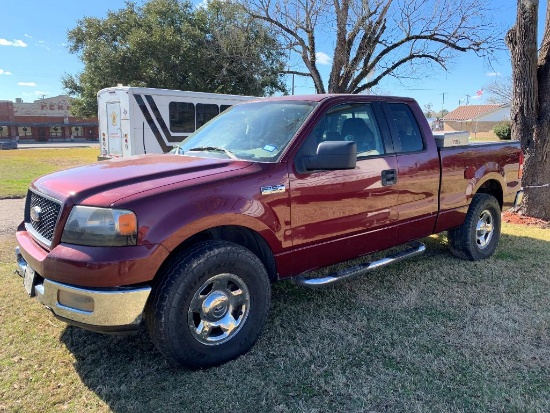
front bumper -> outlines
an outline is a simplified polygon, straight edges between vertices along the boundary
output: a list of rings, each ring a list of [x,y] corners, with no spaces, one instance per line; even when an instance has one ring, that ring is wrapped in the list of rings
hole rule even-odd
[[[31,289],[31,296],[36,295],[38,301],[51,310],[55,316],[70,324],[74,324],[80,327],[99,332],[122,333],[137,330],[141,322],[144,308],[151,291],[149,286],[95,289],[78,287],[49,280],[37,276],[36,280]],[[28,265],[16,246],[17,271],[20,276],[24,277]]]

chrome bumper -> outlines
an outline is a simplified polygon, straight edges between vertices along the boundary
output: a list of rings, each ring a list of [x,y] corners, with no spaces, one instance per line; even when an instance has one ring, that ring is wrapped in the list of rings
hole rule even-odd
[[[115,332],[122,332],[137,329],[142,319],[142,313],[152,288],[148,286],[133,288],[99,289],[91,289],[72,286],[45,279],[41,279],[34,287],[34,292],[39,302],[48,308],[58,317],[69,323],[75,324],[81,327],[96,331]],[[23,277],[27,264],[16,247],[17,271]]]

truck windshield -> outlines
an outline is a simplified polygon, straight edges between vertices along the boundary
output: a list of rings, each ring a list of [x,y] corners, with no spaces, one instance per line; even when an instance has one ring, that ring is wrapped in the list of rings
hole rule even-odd
[[[293,137],[317,104],[314,102],[299,101],[285,102],[279,102],[267,101],[242,104],[233,107],[216,117],[185,139],[172,153],[183,154],[190,156],[242,159],[263,162],[276,162]]]

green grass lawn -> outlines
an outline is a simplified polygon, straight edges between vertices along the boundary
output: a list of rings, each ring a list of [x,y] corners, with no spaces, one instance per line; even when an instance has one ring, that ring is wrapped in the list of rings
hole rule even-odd
[[[0,360],[0,411],[33,412],[133,412],[191,412],[212,411],[237,412],[550,412],[550,230],[504,224],[501,243],[493,258],[480,262],[466,262],[455,258],[448,252],[444,235],[426,239],[428,249],[425,255],[323,290],[308,290],[285,281],[274,285],[271,313],[264,333],[252,351],[236,360],[219,367],[204,371],[175,370],[168,366],[144,333],[130,337],[105,336],[66,326],[39,304],[25,295],[21,279],[14,274],[13,236],[5,236],[0,242]]]
[[[19,198],[25,196],[29,185],[32,180],[39,176],[63,169],[79,165],[91,163],[96,161],[99,152],[99,148],[72,148],[64,149],[32,149],[6,150],[0,151],[0,199],[7,198]]]

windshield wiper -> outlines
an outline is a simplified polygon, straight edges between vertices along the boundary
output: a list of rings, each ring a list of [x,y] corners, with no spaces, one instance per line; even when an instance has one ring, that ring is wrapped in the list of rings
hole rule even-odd
[[[206,146],[202,147],[197,147],[189,149],[187,152],[197,151],[197,152],[201,151],[206,152],[221,152],[225,153],[228,157],[234,160],[238,160],[237,156],[236,156],[230,151],[224,148],[212,146]]]
[[[171,154],[178,154],[176,155],[182,154],[184,153],[180,145],[177,145],[173,147],[174,148],[167,153]]]

